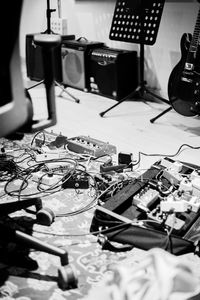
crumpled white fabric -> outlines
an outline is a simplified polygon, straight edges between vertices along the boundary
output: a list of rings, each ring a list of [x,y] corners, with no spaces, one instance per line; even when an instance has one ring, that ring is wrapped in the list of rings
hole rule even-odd
[[[195,276],[191,267],[186,261],[182,261],[181,256],[175,256],[159,248],[155,248],[146,252],[145,258],[138,265],[128,266],[120,264],[115,266],[112,272],[108,273],[105,277],[99,284],[99,285],[91,289],[88,296],[83,300],[153,300],[185,300],[200,293],[200,280]]]

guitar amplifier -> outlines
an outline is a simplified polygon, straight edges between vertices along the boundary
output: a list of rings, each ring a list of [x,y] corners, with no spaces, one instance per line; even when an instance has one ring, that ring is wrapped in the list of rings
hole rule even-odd
[[[136,89],[138,84],[138,73],[137,52],[135,51],[125,50],[106,47],[102,47],[93,50],[90,54],[90,67],[89,65],[90,73],[90,91],[116,100],[120,100]]]
[[[84,38],[78,38],[80,39],[67,41],[62,44],[61,50],[62,62],[62,69],[63,83],[64,85],[83,90],[88,92],[89,88],[89,55],[90,51],[94,49],[94,48],[103,47],[104,43],[100,42],[90,41]]]
[[[33,38],[34,38],[34,34],[27,34],[26,37],[26,63],[27,77],[35,81],[40,81],[44,79],[43,63],[42,58],[42,51],[41,46],[35,45]],[[55,74],[55,78],[58,82],[62,82],[62,74],[61,53],[61,47],[59,46],[60,47],[56,47],[54,51],[55,55],[55,62],[54,66]],[[71,39],[69,40],[75,39],[75,35],[63,35],[62,38],[62,43],[66,42],[65,41]]]

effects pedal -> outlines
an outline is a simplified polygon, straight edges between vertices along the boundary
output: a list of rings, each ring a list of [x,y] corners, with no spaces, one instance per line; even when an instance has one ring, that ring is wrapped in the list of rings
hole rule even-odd
[[[42,133],[37,135],[34,139],[36,147],[44,150],[46,146],[51,150],[57,150],[57,155],[57,159],[61,158],[63,154],[58,151],[63,149],[71,151],[75,153],[81,154],[85,154],[96,157],[100,157],[102,156],[116,154],[117,152],[116,146],[110,144],[106,142],[92,138],[88,136],[82,136],[82,135],[70,138],[68,138],[61,134],[56,134],[52,132],[43,131]],[[39,161],[43,159],[50,160],[52,154],[52,159],[56,157],[52,152],[48,155],[46,155],[48,151],[41,151],[45,153],[45,154],[38,156]]]
[[[54,133],[53,131],[49,132],[45,130],[44,131],[36,135],[35,139],[34,140],[36,147],[38,147],[40,148],[45,145],[46,146],[47,146],[51,149],[55,149],[60,148],[65,146],[67,142],[67,137],[61,134],[62,133],[58,134]]]
[[[67,148],[71,151],[72,151],[76,153],[80,153],[90,155],[96,157],[100,157],[102,156],[116,154],[117,151],[116,146],[110,144],[93,138],[85,136],[76,136],[78,137],[69,138],[67,141]]]
[[[83,174],[75,174],[70,177],[70,178],[63,182],[62,187],[62,188],[67,189],[67,188],[80,189],[88,189],[89,187],[89,179],[87,175]]]

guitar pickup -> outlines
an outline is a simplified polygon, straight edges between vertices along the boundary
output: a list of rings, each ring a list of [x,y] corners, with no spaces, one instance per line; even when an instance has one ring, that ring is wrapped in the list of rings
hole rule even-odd
[[[193,81],[193,80],[185,77],[181,77],[181,81],[188,82],[188,83],[192,83]]]

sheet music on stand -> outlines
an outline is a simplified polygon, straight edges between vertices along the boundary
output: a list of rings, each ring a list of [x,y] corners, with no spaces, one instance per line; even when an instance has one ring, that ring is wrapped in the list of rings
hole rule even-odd
[[[111,40],[124,41],[124,42],[137,43],[148,45],[152,45],[155,43],[158,31],[163,9],[165,0],[156,0],[152,1],[148,0],[117,0],[113,17],[109,37]]]

